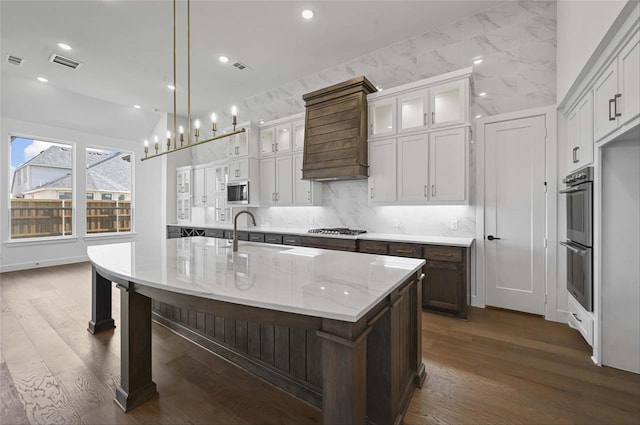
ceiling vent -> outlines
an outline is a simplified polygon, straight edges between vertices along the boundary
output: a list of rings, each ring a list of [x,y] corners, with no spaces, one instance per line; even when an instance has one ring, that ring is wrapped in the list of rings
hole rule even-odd
[[[77,69],[83,64],[80,62],[67,57],[62,56],[58,54],[54,53],[49,59],[50,62],[59,64],[68,67],[72,69]]]
[[[249,69],[249,67],[241,62],[237,61],[235,61],[232,65],[236,68],[240,70],[244,70]]]
[[[12,55],[7,55],[7,62],[10,64],[17,66],[21,66],[23,59]]]

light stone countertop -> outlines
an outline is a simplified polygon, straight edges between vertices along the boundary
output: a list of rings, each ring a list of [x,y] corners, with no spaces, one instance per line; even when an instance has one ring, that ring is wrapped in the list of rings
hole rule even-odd
[[[308,229],[286,228],[279,228],[264,226],[258,226],[254,227],[246,227],[238,228],[239,231],[259,232],[285,234],[302,236],[321,237],[340,239],[377,240],[391,242],[400,242],[462,247],[470,248],[473,243],[474,238],[433,236],[409,234],[366,233],[358,235],[333,235],[308,233]],[[212,226],[211,225],[201,226],[196,226],[173,224],[168,224],[172,226],[178,226],[204,228],[210,228],[232,230],[234,226],[224,224]]]
[[[179,293],[251,306],[351,322],[358,320],[425,264],[424,260],[310,248],[246,242],[240,242],[238,252],[234,253],[225,239],[192,237],[188,238],[167,239],[163,245],[156,242],[133,242],[88,246],[88,257],[93,264],[119,278],[143,285]]]

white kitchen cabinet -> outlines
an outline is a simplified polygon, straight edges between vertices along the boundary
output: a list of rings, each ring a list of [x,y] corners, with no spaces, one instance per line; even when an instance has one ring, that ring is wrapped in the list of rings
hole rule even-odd
[[[274,155],[276,151],[275,148],[275,128],[265,128],[260,130],[260,156],[262,157],[272,155]]]
[[[180,167],[176,169],[176,173],[177,193],[178,196],[191,196],[191,166],[188,167]]]
[[[396,99],[394,98],[374,101],[369,103],[369,137],[374,138],[396,134]]]
[[[400,134],[408,131],[419,130],[428,128],[428,124],[429,90],[420,90],[418,91],[403,95],[398,97],[398,133]]]
[[[215,221],[219,223],[231,223],[232,219],[231,209],[227,202],[226,198],[226,194],[217,194],[214,199]]]
[[[226,188],[228,180],[228,168],[229,170],[228,164],[222,164],[224,165],[219,165],[215,167],[215,192],[222,192],[226,193]]]
[[[637,117],[640,113],[640,35],[637,31],[622,48],[619,54],[606,68],[594,84],[593,91],[594,113],[594,140],[597,142],[631,120]]]
[[[291,205],[293,201],[293,174],[292,155],[283,155],[270,158],[262,159],[260,163],[260,196],[262,205]]]
[[[293,155],[293,169],[292,173],[293,179],[293,205],[321,205],[322,197],[322,183],[308,180],[302,180],[303,157],[303,153],[301,152]]]
[[[292,148],[292,126],[289,124],[285,125],[279,126],[275,128],[275,153],[279,154],[291,152]]]
[[[250,160],[248,157],[247,159],[243,159],[229,162],[229,176],[228,178],[229,182],[238,181],[244,181],[249,179],[250,175],[249,167],[250,165]]]
[[[428,200],[428,189],[429,167],[428,157],[429,149],[429,138],[428,134],[424,133],[415,135],[398,138],[397,143],[398,166],[397,173],[398,186],[397,201],[406,203],[419,202],[423,203]]]
[[[618,73],[617,62],[613,61],[605,70],[595,83],[593,93],[594,107],[594,136],[595,140],[599,140],[607,135],[616,129],[618,125],[615,113],[616,100],[615,96],[618,92]]]
[[[250,121],[237,124],[236,129],[245,128],[244,132],[236,134],[225,139],[227,143],[227,159],[237,159],[251,156],[254,157],[258,155],[258,139],[259,127],[254,123]],[[233,131],[233,128],[226,128],[223,133],[229,133]]]
[[[567,131],[569,152],[568,150],[568,158],[569,162],[568,171],[572,172],[593,162],[594,138],[593,107],[592,94],[590,91],[577,105],[575,109],[569,114]]]
[[[213,206],[217,190],[216,177],[216,168],[200,168],[194,170],[193,199],[193,206]]]
[[[305,121],[297,121],[292,124],[293,130],[293,151],[302,151],[304,146],[305,128]]]
[[[621,95],[618,106],[620,110],[619,126],[625,124],[636,117],[640,114],[640,33],[636,32],[623,48],[618,58],[619,78],[620,91]]]
[[[191,199],[188,197],[178,197],[177,200],[177,219],[178,223],[185,223],[190,222],[191,218]]]
[[[396,201],[396,182],[397,178],[396,173],[397,166],[396,161],[396,139],[392,138],[369,142],[369,168],[368,191],[369,204],[386,203],[392,203]]]
[[[449,202],[466,201],[467,183],[467,128],[456,128],[458,129],[444,130],[429,134],[429,200],[433,202]]]
[[[467,115],[469,107],[468,96],[468,78],[450,83],[439,85],[430,89],[431,107],[431,115],[430,128],[434,129],[448,126],[464,124],[468,121]]]

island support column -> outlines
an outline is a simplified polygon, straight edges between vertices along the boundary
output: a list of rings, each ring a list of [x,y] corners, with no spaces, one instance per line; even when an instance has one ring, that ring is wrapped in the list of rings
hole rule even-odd
[[[121,383],[116,392],[115,402],[126,412],[149,400],[157,395],[156,384],[152,381],[151,346],[151,299],[132,290],[130,284],[116,284],[121,291]]]
[[[93,334],[115,328],[115,324],[112,315],[112,282],[99,274],[94,266],[92,269],[92,317],[88,324],[88,331]]]
[[[367,396],[366,375],[366,336],[371,331],[364,320],[354,323],[344,322],[328,319],[323,319],[322,330],[317,331],[318,336],[322,338],[323,402],[323,424],[343,424],[364,425],[366,420],[366,400]]]

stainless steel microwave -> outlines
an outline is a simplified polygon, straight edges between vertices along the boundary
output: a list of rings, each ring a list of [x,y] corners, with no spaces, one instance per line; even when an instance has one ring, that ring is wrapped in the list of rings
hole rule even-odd
[[[232,204],[241,204],[245,205],[250,203],[249,195],[250,193],[249,187],[250,181],[243,181],[239,182],[227,183],[227,203]]]

